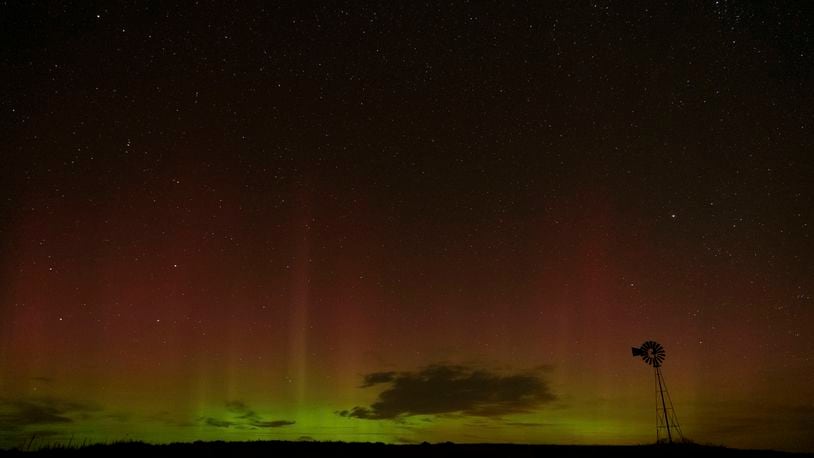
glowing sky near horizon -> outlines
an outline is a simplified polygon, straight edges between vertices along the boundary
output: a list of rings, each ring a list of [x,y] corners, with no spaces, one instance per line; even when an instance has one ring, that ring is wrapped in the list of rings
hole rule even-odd
[[[704,444],[814,451],[812,232],[814,207],[812,17],[792,5],[759,5],[724,1],[691,7],[594,3],[538,6],[460,4],[426,9],[409,3],[361,9],[137,6],[98,10],[88,6],[0,6],[3,87],[0,91],[0,192],[0,448],[62,441],[135,439],[153,441],[284,439],[612,444],[646,443],[654,440],[653,370],[630,356],[630,347],[652,338],[666,346],[664,372],[685,436]]]

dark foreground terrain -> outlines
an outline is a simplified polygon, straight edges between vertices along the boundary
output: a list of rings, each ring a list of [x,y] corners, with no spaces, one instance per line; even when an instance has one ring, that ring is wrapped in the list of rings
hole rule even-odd
[[[450,443],[405,445],[393,445],[378,443],[304,442],[266,441],[242,442],[222,442],[218,441],[153,445],[140,442],[127,442],[94,445],[78,448],[46,448],[28,452],[16,450],[0,451],[0,456],[47,456],[140,457],[220,457],[327,456],[355,458],[369,456],[393,458],[400,457],[445,457],[449,456],[508,457],[570,457],[585,456],[608,457],[749,457],[812,457],[814,454],[800,454],[763,450],[743,450],[712,446],[690,445],[591,446],[527,445],[503,444],[454,444]]]

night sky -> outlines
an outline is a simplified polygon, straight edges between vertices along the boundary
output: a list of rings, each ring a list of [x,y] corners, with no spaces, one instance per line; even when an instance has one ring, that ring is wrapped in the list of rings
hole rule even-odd
[[[389,2],[376,6],[201,3],[2,2],[0,18],[0,448],[62,441],[311,439],[405,443],[422,441],[635,444],[655,441],[653,370],[631,354],[629,348],[654,339],[667,348],[663,371],[685,436],[699,443],[814,451],[814,212],[814,17],[807,2],[719,2],[432,3]]]

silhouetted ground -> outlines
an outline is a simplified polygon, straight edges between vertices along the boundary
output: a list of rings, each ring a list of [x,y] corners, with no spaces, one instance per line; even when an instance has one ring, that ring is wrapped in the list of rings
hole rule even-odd
[[[140,457],[217,457],[329,456],[354,458],[368,456],[393,458],[404,457],[434,457],[465,456],[506,458],[511,457],[571,457],[584,456],[607,457],[617,456],[632,457],[791,457],[810,457],[814,455],[762,450],[741,450],[722,447],[691,445],[592,446],[528,445],[502,444],[454,444],[450,443],[406,445],[394,445],[378,443],[306,442],[264,441],[242,442],[227,442],[218,441],[154,445],[138,442],[126,442],[93,445],[79,448],[46,448],[28,452],[16,450],[0,451],[1,456],[45,456]]]

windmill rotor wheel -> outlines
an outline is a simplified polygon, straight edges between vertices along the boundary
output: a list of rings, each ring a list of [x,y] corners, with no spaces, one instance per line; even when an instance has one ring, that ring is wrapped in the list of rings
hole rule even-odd
[[[642,358],[644,362],[654,367],[660,367],[666,357],[666,353],[662,345],[654,341],[645,341],[639,349],[638,355]]]

